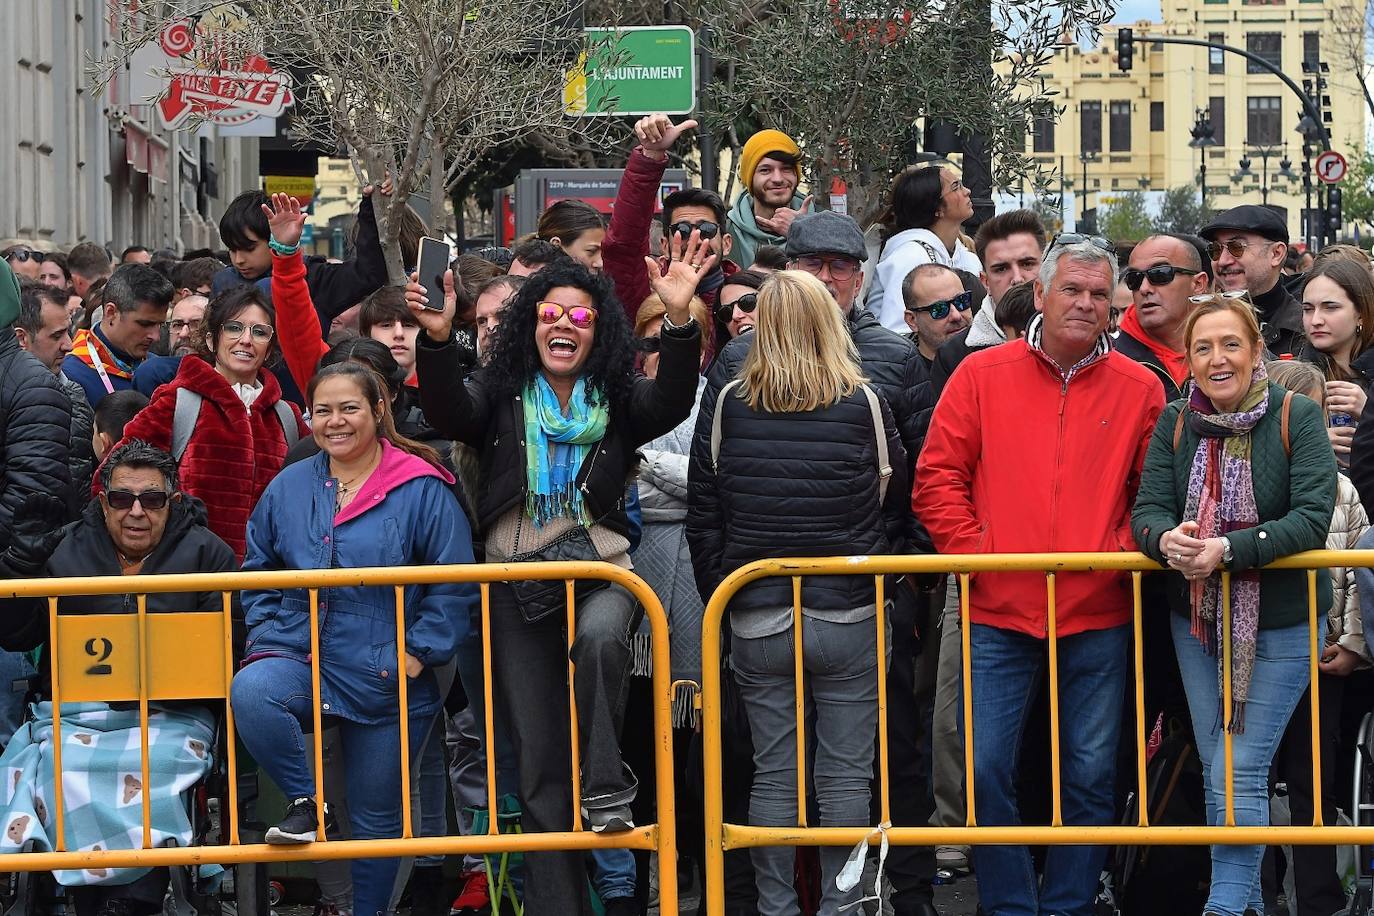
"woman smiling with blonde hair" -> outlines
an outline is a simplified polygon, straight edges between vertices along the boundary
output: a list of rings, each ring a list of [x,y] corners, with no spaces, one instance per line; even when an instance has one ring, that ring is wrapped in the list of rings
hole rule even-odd
[[[753,560],[775,556],[823,556],[897,553],[905,549],[904,505],[910,499],[906,457],[889,406],[865,382],[843,317],[824,285],[809,273],[783,270],[764,283],[759,293],[752,347],[737,379],[701,405],[700,428],[712,429],[710,448],[694,447],[689,477],[688,539],[701,593],[708,596],[725,576]],[[867,822],[877,713],[876,598],[872,576],[829,576],[806,579],[801,590],[803,678],[807,707],[815,712],[815,759],[810,767],[822,826],[852,825]],[[750,824],[796,826],[793,606],[792,583],[786,578],[760,580],[742,588],[730,603],[730,652],[753,738],[756,771],[750,800]],[[791,848],[753,849],[761,913],[796,911]],[[823,894],[819,913],[832,916],[859,899],[858,889],[840,891],[834,881],[849,851],[833,847],[821,850]]]

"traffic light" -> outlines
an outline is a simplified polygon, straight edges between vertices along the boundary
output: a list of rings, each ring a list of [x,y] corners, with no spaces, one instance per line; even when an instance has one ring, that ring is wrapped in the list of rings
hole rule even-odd
[[[1342,221],[1342,189],[1334,186],[1328,189],[1327,208],[1327,220],[1330,234],[1333,239],[1337,237]]]
[[[1133,43],[1133,29],[1129,27],[1118,28],[1117,37],[1117,60],[1120,71],[1128,72],[1132,69],[1134,48]]]

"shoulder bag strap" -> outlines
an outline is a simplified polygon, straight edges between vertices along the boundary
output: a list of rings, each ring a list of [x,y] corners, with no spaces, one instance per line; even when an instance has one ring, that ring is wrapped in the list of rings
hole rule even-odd
[[[738,380],[734,380],[723,386],[718,395],[712,420],[711,439],[711,455],[713,471],[718,473],[718,462],[722,433],[722,413],[728,394],[742,383]]]
[[[1286,456],[1291,457],[1290,430],[1290,420],[1291,404],[1294,393],[1288,390],[1285,394],[1281,410],[1281,439]]]
[[[1187,407],[1182,407],[1177,415],[1173,436],[1173,449],[1177,451],[1181,438],[1184,426],[1185,414]]]
[[[880,402],[876,393],[867,385],[860,385],[869,405],[876,438],[878,469],[880,479],[879,486],[880,506],[884,503],[887,490],[893,471],[891,464]]]
[[[179,463],[184,455],[195,427],[202,404],[203,399],[201,395],[185,387],[176,389],[176,399],[172,425],[171,452],[173,458]]]
[[[287,401],[280,399],[273,406],[283,430],[288,451],[300,440],[299,430],[293,413]]]

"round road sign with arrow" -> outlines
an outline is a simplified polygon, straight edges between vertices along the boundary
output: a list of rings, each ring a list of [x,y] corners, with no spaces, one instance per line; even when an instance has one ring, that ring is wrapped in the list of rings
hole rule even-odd
[[[1333,184],[1342,180],[1348,172],[1348,163],[1344,156],[1335,150],[1328,150],[1321,153],[1315,160],[1315,170],[1320,181]]]

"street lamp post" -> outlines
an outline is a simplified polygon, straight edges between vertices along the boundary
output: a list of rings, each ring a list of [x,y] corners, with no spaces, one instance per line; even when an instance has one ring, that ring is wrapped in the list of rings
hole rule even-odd
[[[1206,152],[1207,148],[1218,145],[1207,109],[1198,109],[1196,113],[1196,120],[1191,130],[1192,139],[1188,142],[1189,147],[1199,150],[1200,162],[1199,174],[1201,205],[1205,212],[1207,190],[1206,181]]]
[[[1097,162],[1100,158],[1097,152],[1082,150],[1079,155],[1079,159],[1081,164],[1082,174],[1083,195],[1082,210],[1083,217],[1086,219],[1089,189],[1088,176],[1088,164],[1091,162]],[[1094,220],[1094,225],[1090,231],[1097,232]]]
[[[1273,145],[1253,145],[1252,151],[1261,158],[1261,186],[1262,204],[1268,207],[1269,185],[1268,162],[1270,158],[1279,154],[1279,148]],[[1296,180],[1297,176],[1292,170],[1292,162],[1287,158],[1285,146],[1275,179]],[[1249,155],[1243,154],[1239,162],[1239,169],[1232,178],[1239,181],[1254,174],[1251,168],[1252,161]]]

